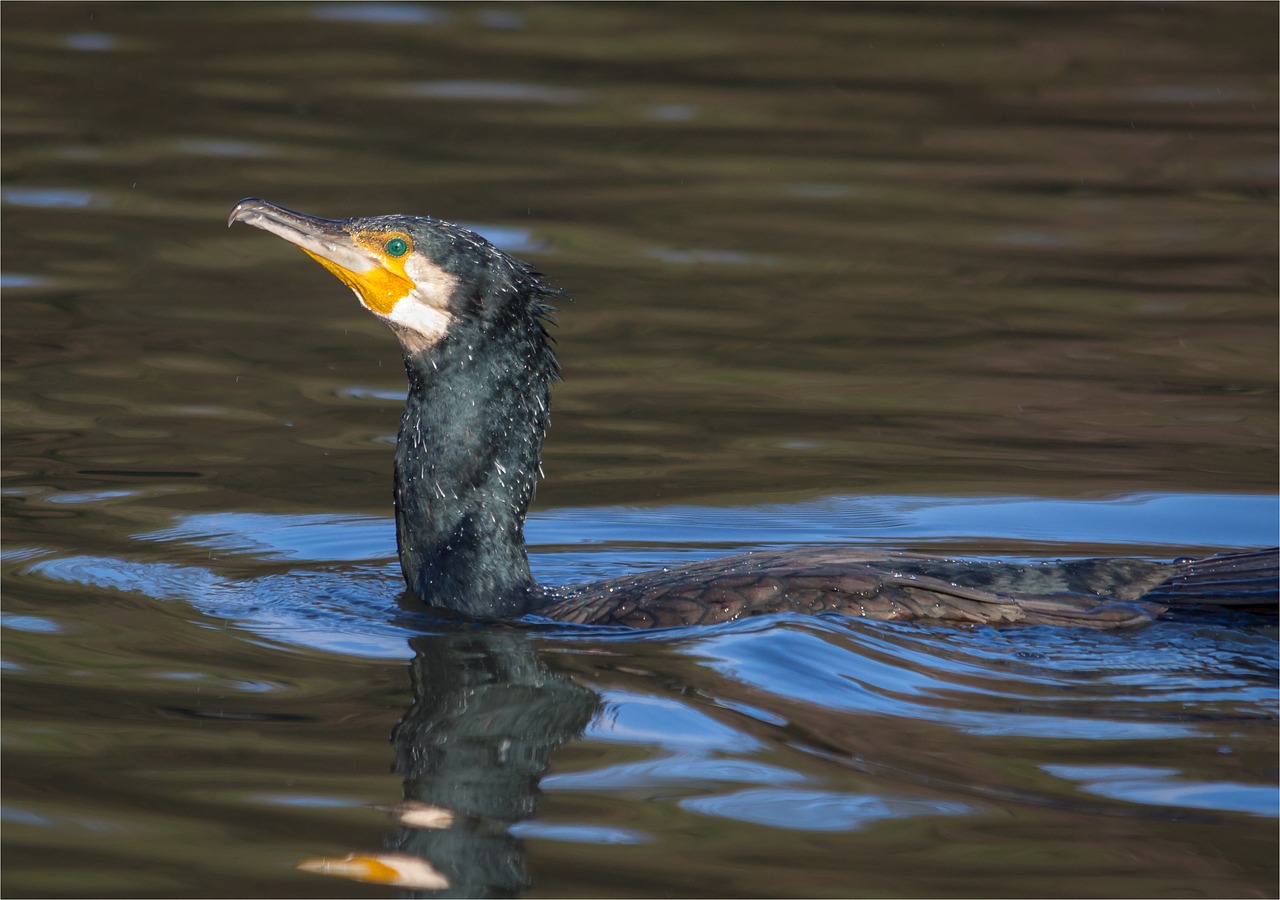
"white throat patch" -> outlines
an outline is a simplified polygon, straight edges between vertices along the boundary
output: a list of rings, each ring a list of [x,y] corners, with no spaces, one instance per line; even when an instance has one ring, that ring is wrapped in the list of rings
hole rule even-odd
[[[380,316],[392,326],[403,346],[410,351],[419,352],[435,345],[445,336],[453,318],[449,311],[449,300],[457,286],[458,279],[421,257],[415,256],[406,261],[405,272],[414,282],[415,289],[395,303],[389,313]]]

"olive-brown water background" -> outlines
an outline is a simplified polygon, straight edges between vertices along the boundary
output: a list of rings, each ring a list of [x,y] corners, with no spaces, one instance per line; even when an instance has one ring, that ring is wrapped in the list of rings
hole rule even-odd
[[[1165,557],[1274,542],[1276,527],[1277,10],[1273,4],[1104,6],[7,4],[0,5],[3,148],[4,759],[3,893],[13,895],[388,896],[388,890],[294,872],[297,858],[378,849],[391,827],[375,806],[402,796],[387,734],[414,702],[390,518],[390,458],[404,381],[394,341],[331,277],[278,239],[223,224],[233,202],[251,194],[322,216],[427,213],[472,225],[570,291],[554,330],[563,367],[530,534],[538,575],[562,583],[750,547],[832,541],[1009,558],[1125,553]],[[542,666],[603,698],[586,732],[553,752],[535,816],[516,826],[529,895],[1276,895],[1276,629],[1242,622],[1164,623],[1129,634],[960,631],[781,617],[717,629],[637,637],[533,628],[525,639]]]

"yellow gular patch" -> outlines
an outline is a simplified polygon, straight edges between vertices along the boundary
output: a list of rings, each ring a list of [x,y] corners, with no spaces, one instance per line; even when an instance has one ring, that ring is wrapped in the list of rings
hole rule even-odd
[[[375,313],[388,316],[396,304],[413,290],[414,282],[405,272],[404,263],[413,251],[412,241],[407,235],[396,233],[358,232],[352,235],[353,242],[372,257],[370,267],[364,271],[353,271],[304,248],[305,252],[356,292],[365,306]]]

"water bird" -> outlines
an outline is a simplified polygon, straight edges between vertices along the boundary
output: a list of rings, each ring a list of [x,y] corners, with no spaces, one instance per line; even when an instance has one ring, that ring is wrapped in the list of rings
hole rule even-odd
[[[643,627],[707,624],[786,610],[808,613],[832,612],[876,620],[920,620],[961,624],[1061,624],[1113,629],[1148,622],[1173,607],[1276,609],[1278,550],[1247,551],[1161,562],[1132,558],[1087,559],[1025,565],[829,547],[749,553],[569,587],[542,587],[531,576],[523,531],[527,508],[534,491],[550,409],[550,385],[560,375],[547,330],[553,303],[564,296],[528,264],[503,252],[474,231],[430,217],[396,215],[329,220],[252,198],[236,203],[228,219],[263,229],[297,246],[354,291],[361,304],[390,327],[402,349],[409,386],[394,457],[394,501],[399,558],[408,589],[426,605],[489,620],[537,615],[565,622]]]

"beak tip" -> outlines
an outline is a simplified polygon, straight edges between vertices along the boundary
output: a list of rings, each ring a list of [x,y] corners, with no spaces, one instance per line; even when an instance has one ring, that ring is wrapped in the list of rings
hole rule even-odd
[[[251,197],[240,200],[232,209],[229,214],[227,222],[228,227],[239,221],[243,221],[250,214],[261,209],[265,202],[259,198]]]

